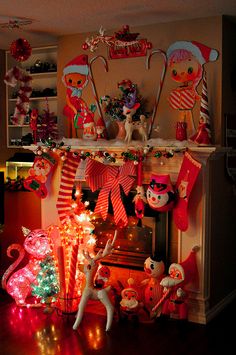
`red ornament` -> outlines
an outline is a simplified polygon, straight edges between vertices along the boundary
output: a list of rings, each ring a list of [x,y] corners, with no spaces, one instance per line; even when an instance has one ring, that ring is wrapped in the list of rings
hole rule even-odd
[[[32,49],[29,43],[26,39],[20,38],[11,43],[10,50],[10,52],[13,58],[20,62],[26,61],[30,56],[32,51]]]
[[[152,43],[151,42],[147,42],[146,45],[147,50],[148,49],[152,49]]]
[[[89,47],[87,43],[85,43],[87,42],[83,43],[82,48],[83,50],[87,50]]]

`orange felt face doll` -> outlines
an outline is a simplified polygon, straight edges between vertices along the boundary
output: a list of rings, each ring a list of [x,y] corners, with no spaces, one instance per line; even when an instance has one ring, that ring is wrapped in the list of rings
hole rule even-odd
[[[69,73],[65,75],[64,80],[65,83],[67,87],[75,88],[79,88],[81,89],[86,85],[87,81],[87,76],[79,73]]]

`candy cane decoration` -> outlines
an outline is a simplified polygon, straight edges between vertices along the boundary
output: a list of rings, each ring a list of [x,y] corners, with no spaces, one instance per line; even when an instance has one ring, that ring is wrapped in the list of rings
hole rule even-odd
[[[209,138],[210,141],[211,139],[211,133],[210,126],[211,128],[210,122],[210,118],[208,106],[208,95],[207,84],[206,71],[204,70],[203,78],[202,91],[201,101],[200,108],[200,118],[201,116],[206,124],[206,130],[208,134]]]
[[[8,71],[5,76],[4,79],[5,84],[10,86],[14,88],[19,82],[20,86],[17,94],[16,105],[13,117],[13,124],[16,125],[23,125],[26,114],[29,112],[29,99],[31,95],[32,91],[31,83],[33,78],[29,75],[23,70],[22,69],[15,66]]]
[[[168,296],[171,290],[172,289],[168,289],[163,295],[156,305],[152,308],[152,312],[155,312],[159,306],[163,303]]]
[[[104,120],[100,104],[98,96],[96,87],[92,70],[92,64],[99,58],[101,59],[104,65],[105,71],[108,72],[108,65],[106,60],[103,56],[99,55],[90,60],[89,67],[89,78],[91,82],[93,92],[97,107],[99,115],[99,119],[103,121],[104,123]],[[105,127],[105,122],[104,125]]]
[[[150,137],[154,121],[156,114],[157,109],[160,98],[161,93],[163,86],[165,76],[167,67],[167,60],[166,53],[163,51],[159,49],[152,51],[147,58],[146,63],[146,68],[149,69],[150,69],[150,61],[151,57],[155,54],[161,54],[163,57],[163,68],[161,74],[159,85],[156,96],[154,107],[153,109],[151,122],[149,126],[148,133],[148,139],[150,139]]]

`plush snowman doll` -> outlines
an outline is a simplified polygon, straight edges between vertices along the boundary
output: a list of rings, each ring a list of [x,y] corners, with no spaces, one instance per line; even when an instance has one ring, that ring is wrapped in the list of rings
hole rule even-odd
[[[171,210],[173,208],[175,195],[173,189],[170,179],[169,175],[154,175],[154,173],[151,177],[151,181],[147,190],[147,201],[150,207],[155,210],[157,211],[164,212]]]

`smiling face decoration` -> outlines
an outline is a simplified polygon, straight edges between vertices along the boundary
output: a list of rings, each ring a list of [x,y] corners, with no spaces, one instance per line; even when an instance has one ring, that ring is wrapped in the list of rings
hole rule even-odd
[[[152,175],[151,177],[151,181],[147,190],[147,201],[150,207],[155,210],[158,211],[163,212],[168,211],[172,209],[174,204],[174,199],[175,195],[173,189],[170,179],[169,175]]]

